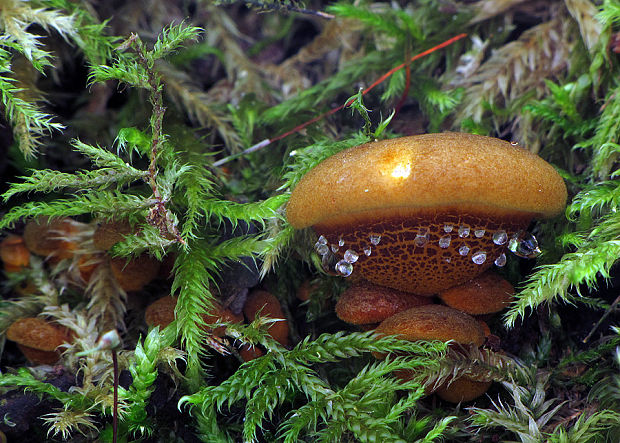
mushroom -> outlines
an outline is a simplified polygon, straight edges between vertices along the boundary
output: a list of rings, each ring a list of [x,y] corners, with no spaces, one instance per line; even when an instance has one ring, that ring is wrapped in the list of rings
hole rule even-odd
[[[56,218],[52,219],[45,217],[41,217],[27,223],[24,230],[24,240],[27,247],[34,254],[45,257],[50,256],[56,261],[73,257],[75,251],[79,246],[80,236],[88,231],[88,225],[76,221],[70,218]]]
[[[93,244],[96,249],[107,251],[111,249],[113,245],[124,240],[125,237],[135,232],[135,230],[131,225],[127,219],[122,219],[118,220],[111,220],[102,222],[98,225],[93,234]]]
[[[396,314],[386,319],[377,327],[376,332],[383,335],[397,335],[403,339],[412,341],[421,340],[435,340],[446,341],[451,340],[457,344],[481,346],[484,341],[484,332],[478,321],[469,315],[455,309],[441,305],[426,305],[409,309]]]
[[[428,297],[423,297],[386,287],[377,285],[367,282],[360,282],[351,286],[342,293],[335,306],[336,313],[339,318],[347,323],[359,325],[365,325],[379,323],[391,316],[407,309],[429,304],[433,301]]]
[[[313,227],[319,238],[316,245],[317,251],[327,259],[333,252],[337,257],[334,270],[345,276],[350,275],[354,268],[373,283],[421,295],[431,295],[471,279],[493,265],[504,266],[508,243],[535,218],[547,218],[561,213],[565,205],[567,194],[564,182],[552,166],[534,154],[512,143],[489,137],[458,133],[420,135],[373,142],[347,149],[325,160],[304,176],[293,191],[286,212],[289,223],[296,228]]]
[[[255,320],[257,314],[262,317],[267,317],[280,320],[270,325],[267,330],[269,335],[282,345],[287,346],[289,342],[289,329],[288,322],[281,308],[279,300],[269,292],[261,290],[256,290],[249,294],[244,306],[243,311],[247,321],[251,322]]]
[[[19,348],[29,361],[36,364],[53,364],[60,358],[60,354],[56,349],[60,346],[71,341],[71,337],[67,329],[53,323],[44,320],[40,318],[23,318],[14,322],[7,330],[6,335],[7,339],[16,342]]]
[[[488,390],[492,383],[491,381],[480,381],[474,380],[466,376],[462,376],[453,380],[448,384],[439,387],[434,391],[439,397],[448,402],[453,403],[458,403],[471,401],[483,395]]]
[[[160,267],[160,262],[147,254],[142,254],[129,260],[127,258],[119,257],[110,259],[110,266],[112,273],[122,289],[128,292],[142,290],[144,286],[149,283],[157,277]]]
[[[10,234],[0,244],[0,258],[2,261],[6,272],[17,272],[29,266],[30,261],[30,252],[26,247],[23,238],[19,236]]]
[[[479,322],[468,314],[443,305],[427,305],[410,309],[397,314],[383,321],[376,330],[377,333],[385,335],[397,335],[404,340],[437,340],[446,341],[450,340],[458,344],[479,346],[483,344],[485,337],[483,329]],[[461,401],[470,401],[485,393],[492,383],[489,381],[478,381],[464,376],[452,380],[447,384],[441,386],[436,389],[437,394],[444,400],[457,403]],[[396,376],[404,380],[411,379],[412,371],[399,371]],[[427,394],[432,391],[432,387],[426,387]]]
[[[150,304],[145,311],[145,322],[150,326],[159,326],[163,328],[169,325],[175,318],[175,309],[177,301],[177,297],[171,296],[165,296]],[[237,315],[228,309],[223,308],[218,302],[214,302],[214,311],[203,316],[204,324],[213,324],[221,321],[225,321],[233,323],[243,323],[243,316]],[[207,328],[212,334],[222,338],[225,334],[226,330],[225,326],[219,326],[212,330]]]
[[[514,293],[514,287],[505,279],[493,271],[488,271],[465,283],[453,287],[439,293],[439,297],[446,305],[472,315],[481,315],[494,313],[503,310],[512,300]]]

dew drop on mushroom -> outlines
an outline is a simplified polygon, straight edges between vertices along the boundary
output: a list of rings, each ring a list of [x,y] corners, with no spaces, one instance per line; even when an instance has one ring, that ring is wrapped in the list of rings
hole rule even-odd
[[[486,260],[486,253],[483,251],[478,251],[472,255],[472,261],[475,263],[479,265],[483,264]]]
[[[345,251],[344,255],[344,259],[346,262],[351,264],[356,262],[358,260],[359,256],[354,250],[350,249],[349,249]]]
[[[353,271],[353,265],[345,260],[341,260],[336,263],[335,268],[338,273],[344,277],[346,277],[350,276]]]
[[[494,243],[497,245],[502,245],[506,243],[508,239],[508,237],[506,231],[502,230],[501,230],[494,233],[492,238]]]
[[[503,253],[499,256],[498,256],[494,262],[496,266],[501,267],[505,266],[507,261],[507,259],[505,253]]]
[[[442,248],[444,249],[449,247],[451,242],[451,236],[449,235],[445,235],[440,238],[438,243],[439,243],[440,248]]]
[[[508,244],[508,249],[516,255],[522,258],[534,258],[540,255],[541,251],[538,245],[538,242],[534,235],[524,230],[519,230],[510,240]]]

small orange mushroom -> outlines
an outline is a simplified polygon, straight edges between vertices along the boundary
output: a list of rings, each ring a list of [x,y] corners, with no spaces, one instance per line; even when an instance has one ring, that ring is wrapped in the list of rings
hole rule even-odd
[[[175,318],[175,310],[177,301],[177,297],[171,296],[166,296],[157,300],[148,306],[145,312],[145,322],[150,326],[159,326],[163,328],[169,325]],[[241,323],[244,318],[240,315],[235,314],[229,309],[225,309],[218,303],[214,301],[214,311],[203,316],[204,324],[214,324],[218,322],[223,321],[234,323]],[[210,332],[219,337],[223,337],[226,332],[225,326],[218,326]]]
[[[270,336],[284,346],[287,346],[289,342],[289,329],[288,322],[281,308],[279,300],[269,292],[261,290],[256,290],[249,294],[244,306],[243,311],[246,318],[249,322],[254,321],[258,312],[260,316],[279,320],[270,325],[267,330]]]
[[[112,248],[112,246],[119,242],[123,241],[125,236],[130,235],[134,230],[127,219],[123,219],[121,220],[112,220],[99,223],[93,234],[93,242],[96,249],[107,251]]]
[[[492,383],[491,381],[477,381],[465,376],[453,380],[448,384],[437,388],[435,392],[439,397],[446,401],[453,403],[469,402],[481,396],[487,392]]]
[[[430,295],[473,278],[495,264],[502,267],[509,242],[536,217],[547,218],[561,213],[566,203],[567,193],[565,184],[553,167],[534,154],[512,143],[489,137],[457,133],[442,133],[405,137],[369,143],[345,150],[327,159],[306,174],[293,191],[286,210],[287,219],[294,228],[312,227],[319,236],[316,249],[324,258],[336,254],[335,270],[342,275],[349,276],[354,269],[374,283],[421,295]]]
[[[406,340],[437,340],[446,341],[451,340],[458,344],[479,346],[483,344],[485,337],[483,329],[479,322],[474,318],[467,314],[452,308],[441,305],[427,305],[406,310],[387,319],[380,324],[375,332],[386,335],[397,335]],[[491,383],[487,381],[478,382],[464,377],[453,380],[449,385],[437,388],[437,393],[441,392],[440,397],[448,401],[455,399],[457,403],[461,401],[470,401],[485,393]],[[412,371],[398,371],[395,375],[400,378],[406,380],[411,379]],[[433,388],[427,387],[426,392],[430,393]]]
[[[493,271],[488,271],[465,283],[453,287],[439,293],[439,297],[446,305],[472,315],[480,315],[498,312],[506,308],[513,298],[514,292],[514,287],[505,279]]]
[[[264,353],[259,347],[255,346],[251,346],[247,344],[243,344],[239,349],[239,354],[245,363],[246,362],[258,358],[264,355]]]
[[[68,218],[59,218],[49,219],[46,217],[41,217],[27,223],[24,230],[24,240],[27,247],[31,252],[37,255],[46,257],[51,256],[56,260],[66,259],[73,257],[75,251],[79,246],[79,235],[87,230],[87,225]]]
[[[71,336],[67,329],[37,317],[35,318],[23,318],[16,321],[7,329],[6,335],[7,339],[16,342],[19,348],[29,361],[36,364],[54,364],[60,357],[60,353],[56,350],[60,346],[71,341]]]
[[[403,339],[412,341],[419,340],[435,340],[446,341],[451,340],[459,344],[481,346],[484,342],[484,333],[478,321],[469,315],[455,309],[441,305],[426,305],[405,310],[386,319],[377,327],[376,332],[385,335],[398,335]]]
[[[339,318],[347,323],[359,325],[366,325],[375,323],[379,323],[393,315],[413,307],[427,305],[433,301],[429,298],[420,296],[367,282],[361,282],[351,286],[342,293],[335,306],[336,313]]]
[[[160,262],[147,254],[143,254],[130,260],[121,257],[111,258],[110,263],[111,271],[122,289],[129,292],[142,290],[145,286],[157,277],[160,267]]]
[[[26,246],[22,237],[10,234],[0,243],[0,258],[2,261],[6,272],[17,272],[29,266],[30,260],[30,253]]]
[[[175,309],[177,301],[177,297],[171,296],[164,296],[149,305],[145,311],[145,321],[148,326],[159,326],[160,328],[164,328],[174,321],[175,317]]]

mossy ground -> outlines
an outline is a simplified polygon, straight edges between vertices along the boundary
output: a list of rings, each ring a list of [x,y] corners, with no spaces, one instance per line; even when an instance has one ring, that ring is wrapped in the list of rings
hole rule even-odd
[[[75,262],[55,264],[40,257],[20,274],[0,276],[5,285],[0,310],[0,333],[19,317],[43,315],[74,330],[75,342],[55,367],[32,367],[11,341],[4,344],[0,365],[0,430],[9,437],[41,441],[112,441],[112,370],[109,350],[81,358],[75,354],[94,347],[100,334],[113,327],[122,332],[118,441],[473,441],[575,442],[620,440],[620,371],[617,294],[620,227],[617,171],[620,148],[620,7],[612,0],[349,2],[110,1],[98,4],[60,0],[12,1],[0,8],[0,191],[4,197],[0,223],[3,233],[23,233],[25,223],[34,216],[68,216],[92,226],[107,219],[128,218],[139,228],[108,254],[126,256],[149,253],[163,262],[172,275],[163,274],[141,290],[125,295],[103,265],[90,285],[75,279]],[[348,281],[321,273],[312,233],[294,231],[286,222],[283,210],[291,189],[309,169],[329,155],[370,139],[451,130],[471,132],[517,141],[555,165],[569,187],[568,212],[554,220],[530,226],[545,253],[535,261],[511,258],[502,272],[519,290],[512,308],[488,321],[495,338],[488,354],[456,355],[440,343],[408,343],[360,332],[337,319],[332,308]],[[201,321],[215,299],[239,309],[249,289],[265,288],[277,296],[289,323],[291,346],[284,348],[265,334],[268,324],[260,320],[229,326],[226,340],[211,335]],[[431,377],[446,379],[452,374],[482,374],[496,381],[486,396],[458,407],[421,394],[421,383]],[[179,297],[176,323],[161,331],[147,329],[142,313],[149,303],[172,292]],[[362,92],[389,70],[460,33],[468,35],[401,68],[362,96]],[[260,346],[267,355],[242,366],[236,349],[241,342]],[[419,378],[403,384],[391,378],[394,371],[418,368]],[[281,135],[344,103],[350,105],[280,139]],[[299,301],[295,293],[306,279],[314,283],[309,300]],[[87,236],[80,239],[78,256],[94,252]],[[383,351],[401,356],[378,363],[370,353]],[[243,151],[266,139],[278,139],[249,154]],[[33,294],[17,297],[24,282],[32,282]]]

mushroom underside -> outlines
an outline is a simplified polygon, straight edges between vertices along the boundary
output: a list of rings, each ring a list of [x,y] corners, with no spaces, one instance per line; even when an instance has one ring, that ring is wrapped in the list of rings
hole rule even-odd
[[[445,289],[465,282],[477,276],[493,265],[503,266],[509,240],[514,234],[528,227],[534,214],[524,213],[509,213],[490,215],[482,213],[434,212],[420,214],[383,216],[379,218],[357,216],[355,223],[334,222],[317,224],[313,227],[319,239],[317,248],[323,257],[324,263],[343,263],[348,270],[358,272],[370,282],[419,295],[431,296]]]

